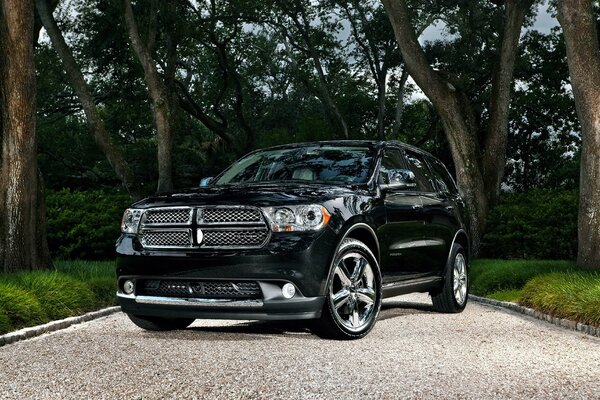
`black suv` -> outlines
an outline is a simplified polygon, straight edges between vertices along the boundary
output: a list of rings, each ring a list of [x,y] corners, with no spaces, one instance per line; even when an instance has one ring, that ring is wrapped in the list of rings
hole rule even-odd
[[[467,303],[467,268],[469,257],[469,239],[466,228],[464,204],[451,176],[440,161],[424,151],[398,142],[339,141],[286,145],[252,152],[236,162],[215,178],[203,180],[203,186],[185,191],[151,197],[138,202],[125,212],[122,223],[122,234],[117,243],[118,298],[124,312],[140,327],[151,330],[183,329],[198,318],[265,320],[304,319],[321,334],[334,338],[350,339],[363,337],[374,327],[383,298],[413,292],[430,292],[435,310],[443,312],[461,312]]]

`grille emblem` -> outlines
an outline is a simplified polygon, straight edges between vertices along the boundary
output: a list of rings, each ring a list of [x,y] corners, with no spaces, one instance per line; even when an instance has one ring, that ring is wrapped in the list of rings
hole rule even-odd
[[[200,244],[203,242],[204,236],[204,235],[201,229],[197,229],[197,243]]]

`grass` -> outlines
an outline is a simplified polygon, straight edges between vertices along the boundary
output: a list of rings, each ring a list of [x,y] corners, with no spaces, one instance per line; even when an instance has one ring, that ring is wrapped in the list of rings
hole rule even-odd
[[[494,292],[486,295],[486,297],[501,301],[519,303],[522,297],[522,290],[511,289],[513,290],[503,290]]]
[[[542,260],[500,260],[480,259],[474,261],[471,266],[470,278],[471,280],[470,290],[473,294],[481,296],[486,296],[492,293],[503,291],[520,290],[531,279],[540,275],[556,272],[564,272],[576,270],[576,266],[574,262],[570,261]]]
[[[80,314],[115,304],[116,279],[114,262],[74,261],[56,261],[53,270],[45,271],[22,272],[0,275],[0,334],[14,330]]]
[[[555,273],[536,277],[529,281],[523,289],[521,304],[554,316],[600,327],[600,273],[585,272],[576,272],[574,273]]]
[[[514,302],[560,318],[564,318],[600,327],[600,272],[581,271],[573,261],[537,260],[499,260],[479,259],[472,263],[470,276],[471,282],[470,290],[473,294],[487,297],[502,301]]]

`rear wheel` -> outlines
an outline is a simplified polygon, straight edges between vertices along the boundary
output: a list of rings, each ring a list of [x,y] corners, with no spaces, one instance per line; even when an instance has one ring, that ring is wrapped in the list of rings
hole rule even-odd
[[[368,247],[363,243],[354,239],[345,239],[338,250],[333,263],[327,285],[326,300],[321,318],[315,322],[314,329],[320,335],[336,339],[356,339],[364,337],[374,326],[381,307],[381,275],[377,261]]]
[[[466,305],[468,298],[468,267],[467,260],[463,247],[458,244],[454,244],[448,261],[446,267],[444,281],[442,289],[438,294],[432,294],[433,307],[436,311],[447,313],[458,313],[463,311]]]
[[[158,331],[181,330],[186,328],[194,322],[194,319],[184,318],[166,318],[156,317],[138,316],[130,314],[126,314],[134,324],[143,329],[151,331]]]

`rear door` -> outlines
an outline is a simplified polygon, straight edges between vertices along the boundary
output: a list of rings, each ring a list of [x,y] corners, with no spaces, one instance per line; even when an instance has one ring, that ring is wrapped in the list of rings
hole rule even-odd
[[[424,225],[422,243],[423,273],[437,275],[442,272],[449,252],[449,247],[457,228],[458,222],[452,199],[452,195],[442,177],[439,165],[435,164],[435,159],[425,154],[407,149],[406,155],[409,166],[416,175],[420,190],[420,196],[423,206],[423,213]]]

